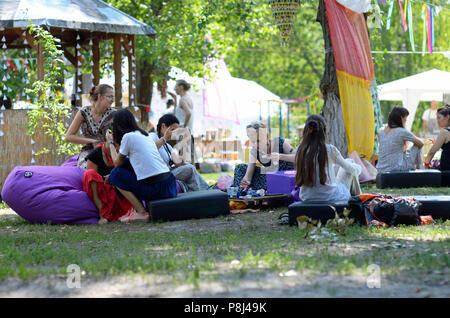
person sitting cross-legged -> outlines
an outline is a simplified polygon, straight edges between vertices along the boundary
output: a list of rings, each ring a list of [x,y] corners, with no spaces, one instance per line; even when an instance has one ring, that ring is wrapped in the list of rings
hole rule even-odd
[[[172,133],[179,129],[184,129],[182,128],[178,128],[179,124],[177,117],[172,114],[165,114],[158,120],[156,133],[150,133],[149,135],[154,141],[164,162],[168,165],[172,173],[185,192],[204,190],[209,189],[209,185],[201,176],[193,165],[185,162],[182,158],[178,156],[179,160],[173,160],[176,155],[172,146],[168,143],[172,138]]]

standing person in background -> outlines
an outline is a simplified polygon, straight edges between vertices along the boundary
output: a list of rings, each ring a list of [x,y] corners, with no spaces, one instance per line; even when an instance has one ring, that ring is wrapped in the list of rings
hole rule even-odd
[[[83,145],[78,160],[78,166],[85,169],[87,164],[85,158],[96,145],[101,142],[105,142],[105,137],[107,130],[112,128],[113,115],[116,110],[110,107],[114,101],[114,91],[112,87],[106,84],[100,84],[100,85],[92,87],[90,91],[90,100],[93,106],[84,106],[77,112],[72,122],[67,131],[65,139],[69,142]],[[81,136],[76,136],[81,127]]]
[[[178,106],[175,99],[175,109],[174,113],[180,122],[180,127],[183,127],[189,129],[191,136],[191,163],[195,165],[194,148],[193,128],[194,116],[194,106],[191,98],[187,95],[187,91],[190,89],[191,85],[184,80],[177,80],[175,87],[175,91],[180,97]]]
[[[439,128],[437,120],[437,114],[438,102],[436,101],[432,101],[429,109],[425,110],[422,117],[423,123],[422,130],[423,128],[424,137],[431,138],[435,138],[439,132]]]

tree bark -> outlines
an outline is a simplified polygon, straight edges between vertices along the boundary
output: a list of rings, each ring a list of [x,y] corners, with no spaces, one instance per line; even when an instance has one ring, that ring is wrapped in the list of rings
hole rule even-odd
[[[325,70],[320,84],[320,88],[324,98],[324,104],[321,113],[325,120],[327,125],[328,142],[336,146],[344,157],[348,156],[347,138],[340,99],[338,82],[336,72],[336,67],[332,49],[331,40],[324,0],[319,0],[319,3],[316,21],[320,23],[323,31],[325,52]]]
[[[152,98],[153,88],[153,79],[152,74],[154,66],[145,61],[140,65],[139,61],[136,61],[137,66],[136,87],[137,97],[136,95],[137,105],[139,106],[148,106],[150,107]],[[141,125],[143,129],[147,130],[147,124],[149,120],[149,113],[147,113],[143,107],[141,107]]]

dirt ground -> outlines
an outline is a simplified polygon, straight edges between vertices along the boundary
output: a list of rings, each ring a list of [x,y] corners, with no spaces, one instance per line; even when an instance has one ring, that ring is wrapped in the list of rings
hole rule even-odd
[[[99,298],[108,297],[146,297],[194,298],[198,297],[243,298],[289,298],[356,297],[376,297],[391,298],[395,297],[416,298],[433,298],[450,297],[450,284],[449,277],[443,273],[431,273],[425,278],[398,277],[394,280],[381,275],[380,286],[368,286],[368,273],[360,272],[350,275],[303,273],[292,270],[282,273],[262,269],[258,271],[249,271],[241,278],[237,280],[226,268],[227,264],[223,264],[224,271],[220,271],[222,279],[209,282],[200,281],[198,285],[184,283],[173,285],[170,278],[163,275],[148,275],[116,276],[98,280],[81,277],[81,288],[67,288],[66,276],[42,277],[25,282],[15,278],[10,278],[0,283],[0,297],[44,297],[75,297]],[[186,225],[185,221],[165,223],[164,230],[171,231],[190,229],[198,231],[214,228],[224,228],[244,225],[244,221],[240,218],[233,217],[230,219],[208,219],[196,220],[195,227]],[[0,210],[0,215],[5,218],[12,218],[17,216],[12,210]],[[366,244],[356,244],[351,248],[363,250]],[[261,220],[261,224],[253,226],[278,226],[274,223],[269,225]],[[218,264],[219,270],[222,264]]]

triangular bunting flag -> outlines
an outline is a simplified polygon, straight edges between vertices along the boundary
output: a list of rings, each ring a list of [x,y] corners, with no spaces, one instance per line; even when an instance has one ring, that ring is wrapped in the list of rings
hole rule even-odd
[[[3,113],[0,113],[0,118],[4,118],[4,117]]]
[[[28,45],[28,42],[26,38],[25,37],[23,44]]]
[[[2,107],[1,106],[0,110],[4,111],[2,110],[6,110],[5,106],[3,104]]]
[[[7,47],[5,43],[4,43],[2,47],[2,49],[6,49]]]
[[[5,135],[3,133],[1,130],[0,132],[0,137]]]
[[[134,107],[134,109],[136,112],[140,109],[138,107]]]
[[[34,158],[32,158],[31,163],[32,164],[36,163],[35,162]]]
[[[6,40],[4,35],[1,40],[3,42],[7,41]]]
[[[31,143],[32,145],[36,143],[35,142],[32,138],[31,140]]]
[[[0,125],[4,125],[4,120],[2,118],[0,121]]]
[[[32,151],[32,155],[35,155],[35,153],[33,149]]]

